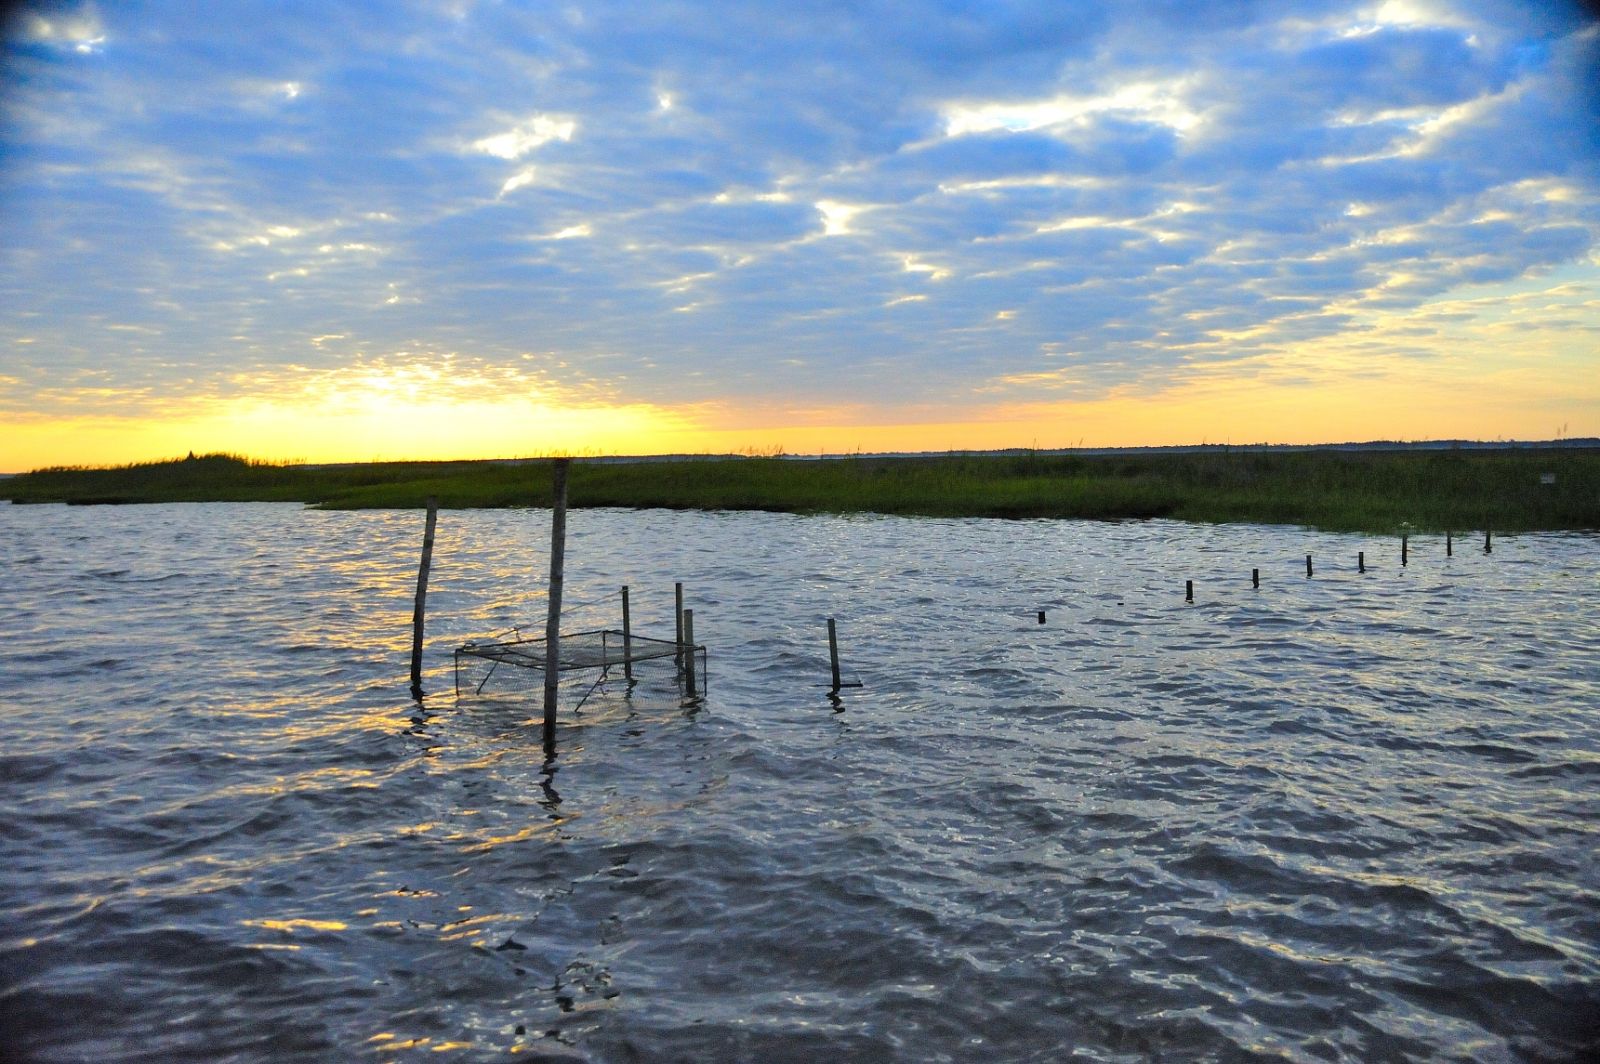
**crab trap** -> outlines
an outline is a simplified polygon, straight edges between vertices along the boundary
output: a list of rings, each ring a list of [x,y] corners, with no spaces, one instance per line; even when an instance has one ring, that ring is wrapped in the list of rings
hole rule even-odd
[[[684,698],[697,701],[705,691],[707,653],[704,645],[643,636],[617,629],[600,629],[559,635],[555,668],[564,681],[569,675],[584,688],[579,707],[607,680],[622,680],[630,689],[639,684],[680,687]],[[499,637],[465,644],[454,651],[456,697],[491,694],[497,697],[531,695],[543,688],[549,658],[546,638],[522,638],[514,628],[509,639]]]

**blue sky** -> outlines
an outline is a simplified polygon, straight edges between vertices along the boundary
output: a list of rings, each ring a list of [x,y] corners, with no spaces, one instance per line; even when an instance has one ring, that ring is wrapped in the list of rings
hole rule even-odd
[[[535,397],[541,410],[650,412],[678,443],[782,445],[785,431],[802,440],[916,440],[941,448],[955,425],[990,426],[994,443],[1078,443],[1081,422],[1105,444],[1173,441],[1115,437],[1116,411],[1139,408],[1195,434],[1195,404],[1215,400],[1228,416],[1210,438],[1289,439],[1307,417],[1322,437],[1600,433],[1600,205],[1600,36],[1576,5],[1488,2],[521,4],[517,2],[24,5],[8,22],[0,135],[0,423],[32,441],[9,465],[70,449],[62,426],[134,447],[150,423],[206,414],[219,426],[277,403],[277,425],[296,407],[336,420],[354,389],[383,389],[396,413],[420,390],[442,402]],[[465,446],[413,426],[421,450]],[[1353,387],[1363,380],[1388,395],[1373,409]],[[503,454],[550,446],[532,437],[504,441]],[[390,443],[351,457],[402,456]]]

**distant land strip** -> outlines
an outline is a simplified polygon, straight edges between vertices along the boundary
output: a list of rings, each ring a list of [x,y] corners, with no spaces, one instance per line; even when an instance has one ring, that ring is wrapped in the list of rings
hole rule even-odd
[[[1515,444],[1450,441],[1329,445],[1317,447],[1215,445],[1104,450],[1019,450],[906,455],[862,454],[817,457],[697,455],[575,458],[569,485],[571,506],[915,515],[933,517],[1140,519],[1160,517],[1203,522],[1291,524],[1337,531],[1394,532],[1600,530],[1600,438]],[[298,465],[257,461],[235,455],[213,454],[110,468],[49,468],[0,479],[0,498],[17,503],[120,504],[188,502],[293,501],[327,509],[418,508],[432,495],[446,508],[548,507],[551,489],[548,459]]]

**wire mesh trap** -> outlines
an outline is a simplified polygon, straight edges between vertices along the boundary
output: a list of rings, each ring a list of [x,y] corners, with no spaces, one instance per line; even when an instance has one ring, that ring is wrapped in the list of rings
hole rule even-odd
[[[578,703],[579,708],[605,680],[622,679],[633,685],[647,682],[653,687],[665,684],[680,687],[685,698],[698,699],[705,690],[707,652],[705,646],[626,633],[617,629],[598,629],[559,636],[557,672],[562,675],[595,673]],[[542,690],[547,663],[547,644],[545,638],[515,638],[466,643],[454,652],[456,697],[489,693],[499,696],[528,694]]]

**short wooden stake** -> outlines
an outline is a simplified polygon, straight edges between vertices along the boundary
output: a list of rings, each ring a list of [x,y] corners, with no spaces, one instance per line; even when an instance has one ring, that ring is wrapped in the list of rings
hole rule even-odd
[[[549,578],[543,701],[543,728],[545,742],[548,748],[554,743],[559,685],[561,600],[563,592],[568,470],[570,459],[558,458],[553,461],[553,491],[551,527],[550,572]]]
[[[1037,623],[1041,625],[1046,624],[1046,611],[1041,610],[1037,612]]]
[[[438,502],[437,497],[429,496],[426,500],[426,512],[425,531],[414,602],[413,625],[413,639],[410,668],[411,689],[414,698],[422,697],[421,680],[425,620],[425,602],[435,536]]]
[[[830,617],[827,621],[832,686],[831,687],[832,693],[837,693],[841,687],[841,678],[838,651],[835,620]]]
[[[1306,568],[1306,576],[1310,578],[1313,574],[1313,568],[1312,555],[1307,553],[1305,562]]]
[[[681,674],[683,667],[683,657],[682,646],[684,642],[683,608],[683,586],[682,582],[675,582],[675,641],[678,648],[675,655],[675,664],[677,671]]]
[[[682,617],[684,638],[687,642],[684,651],[686,693],[691,698],[698,698],[695,664],[693,618],[693,609],[683,610]]]
[[[622,623],[625,679],[631,682],[633,678],[631,663],[631,625],[628,586],[624,585],[621,589]]]
[[[1186,581],[1186,602],[1194,602],[1193,583],[1192,578]]]
[[[1253,568],[1251,573],[1252,587],[1258,590],[1260,585],[1259,572],[1259,568]]]
[[[1402,566],[1408,566],[1408,536],[1403,534],[1402,537]]]
[[[1453,556],[1453,533],[1447,530],[1446,551],[1447,557]]]
[[[1364,552],[1358,552],[1358,573],[1365,573]]]
[[[1484,552],[1489,554],[1492,550],[1492,545],[1491,532],[1486,529],[1484,540]]]

